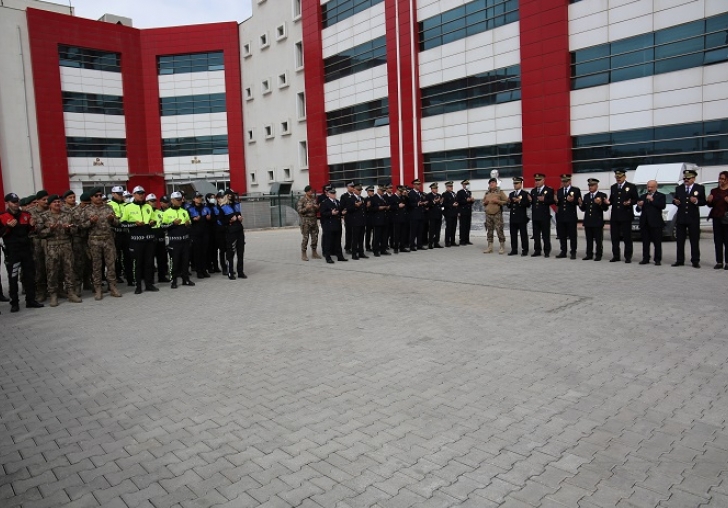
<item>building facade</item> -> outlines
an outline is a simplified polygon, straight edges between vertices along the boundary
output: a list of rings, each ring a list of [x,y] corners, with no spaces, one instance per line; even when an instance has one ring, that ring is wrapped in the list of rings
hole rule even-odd
[[[302,34],[301,0],[284,1],[252,0],[252,17],[240,24],[242,82],[243,90],[243,120],[245,127],[245,144],[248,191],[258,193],[267,193],[286,183],[296,190],[302,190],[309,182],[307,157],[306,104]]]
[[[142,185],[149,191],[162,194],[175,185],[195,180],[206,180],[245,191],[240,65],[238,27],[235,22],[142,30],[120,24],[88,20],[48,10],[36,9],[36,2],[26,2],[28,8],[14,12],[15,22],[28,33],[30,67],[20,82],[34,97],[25,117],[28,124],[30,152],[39,156],[19,160],[7,128],[2,131],[2,153],[4,186],[22,195],[43,188],[56,193],[71,188],[77,192],[97,185],[108,187],[115,183]],[[12,125],[14,118],[3,112],[3,121]]]
[[[3,188],[23,194],[42,187],[55,191],[118,182],[140,183],[158,192],[189,180],[205,180],[243,192],[267,193],[282,182],[299,191],[308,183],[319,189],[326,182],[403,183],[470,179],[473,190],[482,190],[495,169],[507,188],[510,176],[523,174],[529,185],[535,172],[546,173],[549,184],[556,184],[561,173],[574,173],[577,185],[593,175],[607,183],[612,169],[671,162],[697,163],[712,175],[728,167],[728,2],[715,0],[253,0],[253,17],[244,22],[139,30],[123,24],[124,18],[106,16],[119,24],[73,18],[68,7],[30,0],[7,0],[0,7],[1,72],[0,77],[0,160]]]

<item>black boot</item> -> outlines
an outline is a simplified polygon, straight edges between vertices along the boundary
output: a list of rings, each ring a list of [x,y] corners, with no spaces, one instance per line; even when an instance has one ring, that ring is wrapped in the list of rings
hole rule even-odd
[[[178,278],[173,278],[171,284],[170,288],[174,289],[178,288],[177,279]]]

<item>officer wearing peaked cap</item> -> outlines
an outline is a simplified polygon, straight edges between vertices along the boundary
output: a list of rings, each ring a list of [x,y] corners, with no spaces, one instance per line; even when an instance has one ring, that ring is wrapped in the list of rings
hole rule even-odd
[[[142,294],[142,281],[147,291],[155,292],[160,290],[154,285],[154,260],[156,235],[152,228],[157,222],[153,208],[145,200],[145,189],[141,186],[135,186],[133,194],[133,202],[129,203],[124,207],[121,221],[122,227],[129,231],[130,238],[129,251],[135,263],[135,275],[136,287],[135,294]]]
[[[409,247],[412,252],[426,249],[423,245],[424,225],[426,218],[426,211],[427,201],[425,196],[421,191],[421,182],[418,178],[412,181],[412,189],[408,194],[408,200],[410,220],[410,228]]]
[[[673,202],[678,208],[676,215],[677,259],[673,266],[684,266],[685,258],[684,250],[686,238],[689,237],[691,249],[691,263],[694,268],[700,268],[700,247],[699,243],[700,235],[700,207],[706,205],[706,197],[705,188],[701,185],[694,182],[698,172],[689,169],[683,172],[683,178],[684,184],[676,186]]]
[[[343,209],[348,209],[349,204],[354,198],[355,182],[351,181],[346,183],[346,191],[341,196],[339,201]],[[345,244],[344,248],[346,253],[351,253],[352,237],[352,227],[349,215],[344,215],[345,235]]]
[[[454,183],[448,180],[445,184],[446,191],[442,194],[445,223],[445,247],[454,247],[458,246],[455,240],[455,236],[459,211],[459,204],[457,200],[457,194],[454,192],[453,187]]]
[[[534,243],[534,252],[531,257],[536,257],[541,255],[543,241],[543,256],[549,258],[551,250],[551,207],[555,202],[555,194],[553,189],[545,185],[545,175],[537,172],[534,176],[534,187],[531,191],[531,198],[533,229]]]
[[[431,192],[426,195],[428,214],[428,248],[442,248],[440,241],[440,237],[442,225],[443,210],[442,205],[442,196],[439,192],[439,185],[433,182],[430,186]]]
[[[462,188],[457,193],[458,209],[460,233],[459,232],[460,245],[473,245],[470,241],[470,230],[472,219],[472,207],[475,200],[472,196],[472,192],[470,190],[470,183],[468,179],[467,179],[461,181]]]
[[[529,244],[527,226],[529,219],[527,211],[531,204],[531,195],[522,189],[523,183],[523,178],[519,176],[513,178],[514,191],[509,194],[507,206],[509,209],[509,216],[511,248],[508,256],[518,255],[518,241],[519,235],[521,242],[521,256],[528,256],[529,248]]]
[[[117,185],[111,187],[111,199],[107,202],[113,209],[118,221],[118,225],[113,227],[116,252],[116,263],[115,268],[117,282],[123,282],[122,275],[122,271],[127,279],[129,287],[134,285],[133,260],[129,248],[130,240],[128,228],[122,227],[120,223],[123,215],[123,210],[126,205],[124,195],[125,191],[122,186]]]
[[[557,233],[560,243],[560,253],[555,257],[562,258],[567,258],[567,238],[570,245],[570,259],[575,260],[577,247],[577,225],[578,219],[576,210],[581,196],[581,192],[579,188],[571,185],[571,175],[567,174],[561,174],[561,187],[557,192],[556,196],[557,202],[556,222],[557,226]]]
[[[599,179],[594,178],[588,178],[588,192],[584,193],[579,204],[580,209],[584,212],[583,224],[586,238],[586,255],[582,260],[590,260],[601,261],[603,253],[603,242],[604,212],[609,209],[608,200],[608,196],[604,193],[598,190]]]
[[[624,241],[624,257],[625,263],[631,263],[633,252],[633,243],[631,235],[631,229],[634,216],[633,206],[638,201],[639,197],[635,184],[626,181],[626,174],[624,170],[620,169],[614,169],[616,183],[611,186],[610,196],[607,203],[612,207],[610,221],[610,232],[613,256],[610,262],[616,262],[621,261],[620,242]]]

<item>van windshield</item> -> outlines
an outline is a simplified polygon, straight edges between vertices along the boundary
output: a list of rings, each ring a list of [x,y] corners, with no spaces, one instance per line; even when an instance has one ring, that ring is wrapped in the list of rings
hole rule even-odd
[[[662,193],[666,195],[666,199],[668,203],[672,202],[674,195],[675,188],[677,184],[658,184],[657,190]],[[637,185],[637,191],[640,196],[647,193],[646,185]]]

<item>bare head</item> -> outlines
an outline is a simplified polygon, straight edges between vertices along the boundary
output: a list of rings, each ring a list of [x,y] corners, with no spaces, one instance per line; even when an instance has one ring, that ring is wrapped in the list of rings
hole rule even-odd
[[[651,180],[647,182],[647,189],[649,193],[653,193],[657,191],[657,187],[658,185],[656,180]]]

